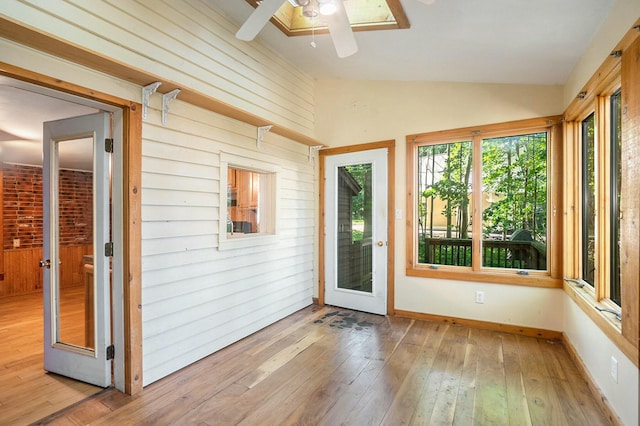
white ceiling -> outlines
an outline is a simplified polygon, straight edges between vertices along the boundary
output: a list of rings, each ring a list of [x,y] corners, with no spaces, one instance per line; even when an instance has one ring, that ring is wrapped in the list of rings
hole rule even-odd
[[[316,49],[310,46],[311,36],[287,37],[269,22],[257,38],[317,79],[402,80],[560,85],[564,84],[616,0],[436,0],[430,6],[418,0],[400,0],[412,28],[401,30],[355,32],[359,50],[355,55],[341,59],[337,58],[329,35],[315,35]],[[207,0],[240,26],[254,9],[245,0]]]
[[[34,165],[42,165],[42,132],[43,122],[93,113],[96,109],[65,100],[37,93],[31,85],[8,78],[0,76],[0,162]],[[92,143],[73,143],[69,141],[61,145],[59,154],[61,167],[82,170],[92,170]]]

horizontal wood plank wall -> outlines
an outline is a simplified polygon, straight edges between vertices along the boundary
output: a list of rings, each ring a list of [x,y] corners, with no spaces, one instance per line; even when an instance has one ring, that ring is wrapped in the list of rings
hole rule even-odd
[[[245,42],[236,39],[234,34],[239,26],[219,13],[203,0],[176,0],[168,2],[105,0],[65,0],[54,3],[7,0],[0,3],[0,13],[16,22],[27,25],[135,68],[147,71],[179,87],[187,87],[235,107],[306,135],[312,136],[314,125],[313,92],[314,80],[258,42]],[[159,92],[168,91],[161,86]]]
[[[160,105],[153,103],[148,120],[143,123],[142,196],[143,339],[144,385],[149,384],[250,334],[312,303],[314,228],[315,219],[314,166],[309,161],[309,148],[268,132],[260,148],[256,148],[256,128],[176,100],[172,106],[167,126],[161,126]],[[276,165],[279,175],[277,225],[279,238],[272,244],[225,250],[218,250],[219,220],[225,220],[226,188],[220,189],[220,151]]]
[[[42,292],[42,269],[38,266],[42,256],[42,248],[4,250],[4,261],[6,266],[5,279],[0,285],[0,298],[39,292]],[[91,253],[91,246],[87,245],[79,246],[61,246],[60,251],[61,262],[60,267],[60,274],[62,286],[66,287],[83,285],[83,255]]]

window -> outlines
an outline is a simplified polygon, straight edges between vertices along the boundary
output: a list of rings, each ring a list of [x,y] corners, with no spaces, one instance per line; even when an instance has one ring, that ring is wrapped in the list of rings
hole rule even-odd
[[[621,151],[621,91],[618,90],[598,104],[596,111],[589,114],[580,124],[581,153],[582,152],[580,169],[582,177],[581,184],[580,278],[597,294],[598,300],[607,299],[619,306],[621,302],[620,285],[620,249]],[[604,129],[600,133],[598,127]]]
[[[219,249],[235,248],[271,243],[276,233],[277,174],[275,165],[263,161],[251,159],[227,153],[221,153],[220,172],[220,197],[221,203],[219,245]]]
[[[595,222],[596,218],[595,199],[596,201],[595,186],[596,181],[595,172],[595,124],[594,115],[592,112],[582,123],[581,129],[582,147],[582,241],[581,247],[582,251],[582,277],[585,282],[594,287],[595,279]]]
[[[418,263],[441,265],[472,266],[472,251],[470,233],[471,182],[472,160],[472,146],[470,141],[418,146],[418,199],[417,206],[418,227],[417,231],[418,247]]]
[[[407,137],[408,169],[408,252],[408,275],[548,286],[558,286],[559,277],[550,267],[550,256],[550,226],[560,227],[556,214],[552,221],[547,213],[552,204],[552,212],[557,209],[553,196],[558,192],[550,188],[550,177],[550,151],[561,149],[559,130],[559,116],[427,134],[414,135]]]
[[[264,173],[230,167],[228,169],[226,232],[231,235],[239,233],[248,234],[261,232],[264,225],[263,221],[259,214],[263,211],[260,207],[260,188],[265,185],[268,175]]]
[[[621,91],[619,90],[612,95],[610,100],[611,118],[611,193],[610,201],[611,205],[611,272],[609,297],[616,305],[621,306],[620,265],[620,248],[621,244],[620,235],[620,211],[622,170],[621,165],[622,137],[621,127],[622,122],[621,105]]]
[[[563,287],[567,294],[629,359],[638,359],[638,335],[639,325],[638,280],[639,276],[637,218],[640,176],[635,165],[640,139],[635,127],[639,116],[638,109],[631,107],[637,99],[640,75],[637,59],[640,46],[639,32],[630,30],[614,51],[622,53],[608,57],[587,83],[565,112],[563,128],[565,141],[562,155],[564,166],[564,204],[563,273],[566,281]]]
[[[483,267],[540,270],[546,270],[547,260],[547,153],[548,131],[520,135],[483,139],[482,143],[483,239]]]

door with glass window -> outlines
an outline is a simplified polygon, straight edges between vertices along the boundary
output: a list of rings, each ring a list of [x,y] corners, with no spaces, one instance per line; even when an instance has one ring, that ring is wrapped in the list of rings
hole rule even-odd
[[[103,387],[111,385],[111,365],[109,352],[111,343],[110,320],[110,215],[110,155],[104,144],[110,136],[110,116],[107,112],[44,123],[43,150],[43,260],[39,263],[43,270],[44,322],[44,370]]]
[[[387,312],[387,218],[388,213],[387,192],[387,160],[388,152],[386,148],[329,156],[325,157],[325,293],[326,304],[383,315]]]

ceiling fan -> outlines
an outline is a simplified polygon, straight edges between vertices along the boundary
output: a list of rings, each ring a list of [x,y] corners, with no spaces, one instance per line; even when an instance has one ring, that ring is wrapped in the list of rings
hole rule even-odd
[[[358,48],[350,23],[343,4],[343,0],[263,0],[235,34],[238,39],[248,41],[253,40],[262,29],[281,6],[288,1],[297,7],[303,7],[303,14],[308,17],[312,18],[319,14],[322,15],[327,24],[338,57],[343,58],[350,56],[356,53]]]

